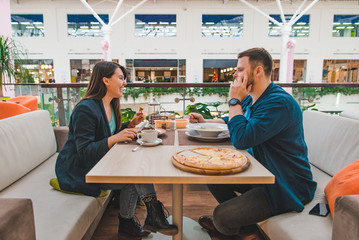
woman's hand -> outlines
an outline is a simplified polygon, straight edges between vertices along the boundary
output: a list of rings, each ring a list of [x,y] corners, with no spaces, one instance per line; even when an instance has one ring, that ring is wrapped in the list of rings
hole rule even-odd
[[[127,128],[115,134],[108,138],[108,145],[110,149],[115,143],[121,142],[130,141],[131,141],[137,136],[137,132],[135,129],[131,128]]]
[[[128,128],[133,128],[140,123],[145,119],[145,115],[141,112],[136,113],[135,115],[128,125]]]
[[[189,116],[190,117],[189,120],[190,123],[202,123],[206,122],[206,121],[201,114],[195,113],[190,113]]]

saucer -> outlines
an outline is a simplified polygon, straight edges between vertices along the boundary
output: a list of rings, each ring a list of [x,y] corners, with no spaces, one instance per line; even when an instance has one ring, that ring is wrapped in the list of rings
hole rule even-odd
[[[157,138],[155,142],[150,142],[152,143],[148,142],[144,142],[140,139],[137,139],[137,143],[138,143],[143,146],[155,146],[160,144],[161,142],[162,144],[162,139]]]

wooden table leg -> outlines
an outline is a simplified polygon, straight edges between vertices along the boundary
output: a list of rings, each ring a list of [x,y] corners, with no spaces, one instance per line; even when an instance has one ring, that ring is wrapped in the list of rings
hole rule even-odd
[[[182,240],[183,234],[183,184],[173,184],[172,197],[172,204],[173,220],[173,224],[175,224],[178,228],[178,234],[177,234],[173,236],[173,240]]]

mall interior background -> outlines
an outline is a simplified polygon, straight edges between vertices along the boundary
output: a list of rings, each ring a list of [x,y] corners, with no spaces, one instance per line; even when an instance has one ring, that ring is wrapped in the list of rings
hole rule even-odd
[[[278,28],[272,24],[263,16],[236,0],[222,1],[218,0],[206,1],[188,1],[150,0],[113,27],[112,39],[112,58],[128,68],[131,76],[129,81],[154,82],[208,82],[215,81],[224,82],[230,80],[236,64],[237,53],[252,47],[264,47],[271,53],[275,61],[273,81],[278,79],[278,74],[281,43]],[[29,70],[19,73],[19,79],[28,79],[35,82],[47,82],[66,83],[87,81],[94,64],[103,58],[101,46],[101,26],[80,1],[57,0],[51,1],[19,0],[11,0],[12,34],[27,50],[29,59],[25,67]],[[358,82],[359,50],[358,42],[359,32],[359,6],[357,1],[320,1],[293,26],[292,36],[296,43],[293,82]],[[279,12],[275,1],[257,1],[253,4],[279,20]],[[94,7],[105,22],[110,18],[116,4],[109,1]],[[294,13],[302,1],[290,1],[282,3],[287,18]],[[119,12],[119,16],[140,1],[125,0]],[[94,5],[101,1],[89,0],[89,4]]]

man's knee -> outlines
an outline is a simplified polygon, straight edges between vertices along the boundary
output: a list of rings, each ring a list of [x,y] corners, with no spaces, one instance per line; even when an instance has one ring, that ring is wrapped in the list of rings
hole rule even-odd
[[[228,212],[223,206],[219,205],[214,209],[213,216],[213,222],[217,230],[222,233],[226,235],[232,235],[232,233],[228,227],[231,224],[227,221],[230,221],[230,216],[228,216]]]

